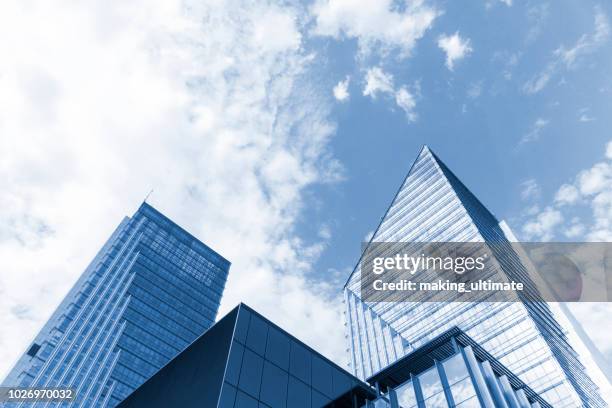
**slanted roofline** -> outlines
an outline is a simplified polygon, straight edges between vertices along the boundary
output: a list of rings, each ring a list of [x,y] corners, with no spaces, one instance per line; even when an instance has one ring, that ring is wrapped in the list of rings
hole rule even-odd
[[[228,268],[232,263],[228,260],[217,251],[215,250],[181,226],[147,202],[143,201],[136,212],[132,217],[133,219],[138,213],[142,214],[151,213],[160,218],[164,221],[168,223],[177,229],[186,236],[195,241],[200,245],[210,251],[214,253],[223,262],[227,263]]]
[[[411,172],[418,159],[423,152],[427,151],[431,152],[430,148],[425,144],[421,146],[421,147],[415,159],[411,165],[409,169],[384,213],[374,231],[367,244],[368,246],[372,243],[374,238],[379,230],[383,222],[391,208]],[[358,266],[362,259],[363,255],[366,251],[362,251],[356,264],[352,271],[345,282],[343,289],[347,289],[346,288],[351,278],[355,272]]]
[[[463,183],[434,152],[428,145],[424,144],[419,151],[419,152],[402,181],[384,213],[366,246],[368,246],[372,243],[392,207],[416,164],[423,153],[428,153],[437,165],[442,174],[448,181],[455,192],[458,185],[468,191],[468,194],[473,197],[480,206],[489,213],[492,218],[497,221],[495,217]],[[356,271],[363,257],[365,250],[363,250],[355,266],[345,282],[343,289],[345,289]]]

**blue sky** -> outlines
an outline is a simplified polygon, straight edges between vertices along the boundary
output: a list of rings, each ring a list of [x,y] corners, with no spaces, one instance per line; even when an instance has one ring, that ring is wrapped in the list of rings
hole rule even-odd
[[[592,2],[558,4],[536,3],[506,5],[500,1],[489,4],[444,2],[438,6],[443,12],[413,48],[410,57],[403,58],[395,51],[382,56],[374,51],[365,58],[359,58],[358,41],[350,38],[316,40],[312,47],[324,53],[326,80],[330,88],[349,75],[349,97],[333,107],[339,128],[332,142],[333,153],[343,163],[346,179],[340,183],[313,189],[313,205],[305,211],[303,228],[306,234],[317,234],[313,227],[326,222],[333,232],[329,247],[320,260],[318,270],[352,268],[359,250],[359,241],[375,228],[422,144],[428,144],[473,191],[498,218],[507,220],[523,239],[539,239],[521,233],[527,219],[525,211],[534,205],[545,206],[552,201],[559,186],[572,180],[580,170],[587,168],[604,157],[606,144],[609,140],[612,54],[607,40],[580,55],[570,67],[560,66],[555,69],[546,85],[537,92],[525,90],[527,84],[546,71],[559,47],[575,47],[584,36],[594,36],[596,14],[607,15],[606,5]],[[420,84],[414,112],[419,117],[412,122],[391,96],[385,95],[374,98],[363,95],[367,71],[376,66],[393,77],[396,86]],[[456,62],[451,71],[445,64],[445,53],[437,44],[439,36],[457,33],[468,42],[472,50]],[[559,233],[556,239],[569,239]],[[531,193],[523,193],[530,186]]]
[[[341,364],[346,359],[344,336],[337,326],[342,317],[339,288],[357,260],[361,240],[376,226],[423,143],[427,143],[499,219],[506,219],[519,236],[527,240],[612,240],[612,163],[610,98],[612,94],[611,8],[608,2],[528,2],[489,0],[467,2],[366,0],[261,1],[233,0],[138,0],[130,2],[100,0],[58,4],[9,0],[0,5],[0,240],[0,259],[6,260],[0,275],[0,376],[33,337],[123,216],[131,214],[152,188],[151,203],[233,262],[221,309],[221,315],[242,300]],[[604,306],[580,311],[585,326],[605,353],[612,354],[612,338],[595,327],[609,312]]]

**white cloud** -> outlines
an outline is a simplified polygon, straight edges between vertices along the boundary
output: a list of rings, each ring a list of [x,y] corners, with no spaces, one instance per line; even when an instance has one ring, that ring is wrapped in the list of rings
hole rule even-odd
[[[0,279],[0,372],[7,370],[125,214],[131,214],[150,187],[156,190],[149,201],[233,262],[220,313],[243,300],[337,361],[345,357],[337,288],[309,279],[309,267],[322,243],[305,244],[293,231],[303,205],[303,190],[314,183],[337,180],[339,167],[327,149],[335,127],[328,120],[327,92],[308,76],[313,59],[302,50],[297,11],[291,7],[236,0],[192,1],[187,12],[182,1],[26,3],[4,0],[0,14],[0,142],[0,259],[5,260]]]
[[[549,3],[541,3],[528,7],[527,12],[527,18],[529,25],[529,29],[527,30],[526,41],[528,43],[532,43],[539,36],[542,31],[550,13],[549,12]]]
[[[553,56],[542,71],[534,76],[525,83],[522,88],[524,93],[531,94],[538,93],[550,82],[551,78],[559,72],[562,68],[571,69],[575,67],[580,59],[596,51],[608,40],[610,32],[610,25],[607,17],[600,8],[596,7],[594,14],[594,27],[591,33],[582,35],[573,46],[568,47],[561,45],[553,52]]]
[[[542,211],[533,219],[526,223],[523,227],[523,234],[528,240],[536,239],[540,241],[550,241],[554,236],[555,230],[563,221],[563,216],[559,211],[551,207],[547,207]]]
[[[562,45],[555,51],[555,55],[559,57],[564,64],[569,68],[573,67],[577,60],[581,57],[594,51],[606,42],[609,37],[610,32],[610,28],[608,19],[601,9],[597,8],[595,9],[594,26],[594,31],[590,34],[583,34],[574,45],[568,48]]]
[[[595,120],[595,118],[585,113],[582,113],[579,117],[579,122],[590,122],[594,120]]]
[[[544,211],[540,211],[525,223],[523,230],[527,238],[543,236],[552,237],[556,228],[571,212],[576,210],[575,206],[587,206],[586,210],[590,210],[591,217],[587,220],[583,216],[581,221],[573,216],[571,223],[563,229],[565,236],[573,238],[580,238],[591,241],[611,242],[612,238],[612,156],[612,141],[606,145],[606,161],[599,162],[587,169],[580,171],[570,183],[565,183],[558,189],[552,206],[547,207]]]
[[[348,100],[350,96],[348,89],[350,80],[350,76],[345,76],[347,77],[343,80],[339,81],[336,86],[334,86],[333,90],[333,94],[336,100],[343,102],[344,101]]]
[[[370,96],[374,99],[380,93],[394,93],[393,77],[390,73],[386,73],[379,67],[373,67],[367,70],[365,78],[366,83],[363,92],[363,96]]]
[[[602,322],[608,321],[612,312],[612,304],[600,302],[572,302],[567,305],[580,323],[588,332],[590,338],[607,360],[608,362],[612,361],[612,331],[608,330],[601,330]],[[608,386],[600,391],[609,392],[609,383]],[[611,397],[604,394],[603,396],[606,401]]]
[[[606,150],[605,154],[606,158],[612,160],[612,141],[609,141],[606,146]]]
[[[417,80],[413,87],[414,91],[412,91],[406,86],[401,86],[397,91],[394,87],[394,82],[392,74],[384,72],[380,67],[373,67],[368,69],[365,76],[366,82],[363,92],[363,96],[369,96],[374,99],[379,95],[392,96],[395,102],[396,106],[403,110],[409,122],[414,122],[418,119],[418,115],[415,110],[417,102],[417,98],[420,94],[420,84]]]
[[[533,204],[523,210],[523,215],[529,216],[533,216],[539,213],[540,212],[540,208],[539,205],[535,204]]]
[[[583,108],[578,111],[579,118],[579,122],[590,122],[595,120],[595,118],[589,115],[589,108]]]
[[[488,10],[501,3],[508,7],[511,7],[513,3],[513,0],[486,0],[484,3],[485,9]]]
[[[317,0],[311,8],[311,12],[316,22],[313,32],[317,35],[328,36],[338,39],[347,38],[357,39],[362,54],[368,54],[374,51],[381,53],[385,53],[393,49],[399,49],[402,55],[406,56],[410,54],[416,43],[432,25],[439,12],[421,0],[406,2],[404,8],[400,11],[391,0]]]
[[[321,225],[318,232],[319,237],[327,241],[332,238],[332,232],[330,227],[328,226],[330,225],[323,224],[325,225]]]
[[[526,201],[526,200],[530,200],[538,198],[540,196],[541,192],[540,186],[538,184],[535,179],[528,179],[521,183],[522,190],[521,193],[521,198]]]
[[[540,92],[547,85],[551,78],[555,70],[555,65],[551,65],[549,64],[543,71],[529,80],[524,84],[522,88],[524,92],[528,94],[532,94]]]
[[[563,232],[566,237],[572,239],[582,237],[584,234],[586,229],[585,224],[581,223],[580,218],[574,217],[569,225]]]
[[[438,39],[438,47],[444,51],[446,55],[446,61],[445,63],[448,69],[453,71],[455,62],[462,59],[471,53],[473,50],[470,44],[470,40],[461,38],[458,32],[451,35],[441,35]]]
[[[481,96],[483,86],[483,82],[482,80],[480,81],[474,82],[470,84],[468,88],[467,93],[468,98],[472,99],[476,99]]]
[[[560,187],[555,196],[555,203],[559,205],[569,204],[573,204],[577,202],[579,198],[579,192],[577,188],[573,185],[569,184],[565,184]]]
[[[550,124],[548,119],[541,118],[537,118],[533,125],[532,125],[530,129],[522,138],[519,143],[519,145],[539,140],[542,130]]]
[[[409,122],[413,122],[417,120],[418,116],[415,111],[416,105],[416,101],[414,96],[406,87],[402,87],[396,92],[395,97],[396,103],[406,114]]]

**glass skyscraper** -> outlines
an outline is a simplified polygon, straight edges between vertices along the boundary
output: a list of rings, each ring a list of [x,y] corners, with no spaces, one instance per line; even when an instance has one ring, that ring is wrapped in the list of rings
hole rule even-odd
[[[577,354],[568,342],[566,335],[546,302],[411,302],[411,294],[402,302],[367,302],[360,299],[360,264],[358,264],[346,284],[344,294],[351,366],[353,373],[363,380],[379,372],[411,351],[421,346],[454,326],[458,326],[554,407],[603,407],[607,405],[600,396],[597,387],[589,377]],[[373,236],[370,242],[480,242],[495,243],[495,247],[511,246],[498,221],[426,145],[419,154]],[[524,277],[529,273],[511,248],[506,255],[496,257],[501,271],[509,277]]]
[[[228,261],[149,205],[144,202],[133,216],[124,219],[82,275],[4,381],[3,386],[38,387],[68,387],[75,390],[76,400],[70,403],[64,402],[60,406],[81,407],[114,407],[129,394],[214,324],[230,266]],[[39,407],[56,406],[60,403],[39,401],[35,403],[12,404],[18,406]]]

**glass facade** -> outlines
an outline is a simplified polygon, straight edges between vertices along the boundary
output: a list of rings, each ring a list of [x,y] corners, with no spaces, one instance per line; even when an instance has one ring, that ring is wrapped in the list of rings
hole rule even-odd
[[[383,394],[375,400],[369,401],[362,408],[446,408],[552,408],[549,404],[490,355],[462,331],[455,327],[444,333],[434,340],[390,366],[370,381],[378,384],[378,389],[383,388]]]
[[[327,406],[340,396],[350,391],[358,383],[355,378],[326,359],[246,307],[241,307],[239,314],[234,337],[231,348],[220,400],[218,408],[306,408]]]
[[[76,392],[76,400],[69,407],[114,407],[128,395],[210,327],[214,323],[230,266],[229,262],[149,205],[144,202],[133,216],[125,218],[82,275],[26,352],[6,378],[2,385],[28,387],[72,387]],[[14,406],[44,407],[69,405],[42,401]]]
[[[415,348],[426,343],[453,326],[459,326],[555,407],[602,407],[606,406],[593,382],[587,374],[577,354],[569,344],[564,331],[545,302],[471,302],[442,302],[432,303],[412,302],[408,294],[405,302],[363,302],[360,297],[360,272],[358,263],[346,285],[344,295],[351,367],[357,377],[365,379],[388,366]],[[497,220],[436,156],[425,146],[420,153],[373,236],[372,242],[481,242],[496,243],[493,247],[507,249],[496,254],[498,273],[525,281],[528,273],[510,246]],[[441,398],[438,393],[431,394],[430,398]]]
[[[272,323],[245,305],[239,305],[200,338],[121,403],[118,408],[150,408],[178,406],[185,407],[232,408],[321,408],[325,407],[348,408],[358,408],[368,399],[376,399],[373,389]],[[225,363],[219,364],[212,360],[217,357]]]
[[[242,303],[222,319],[122,402],[117,408],[153,408],[182,407],[233,408],[469,408],[553,408],[549,404],[462,331],[454,327],[399,360],[364,383],[278,327]]]

